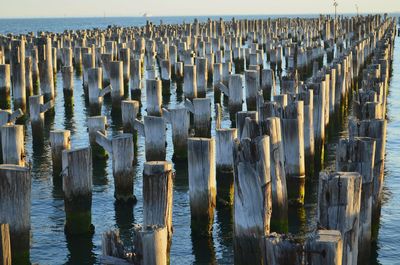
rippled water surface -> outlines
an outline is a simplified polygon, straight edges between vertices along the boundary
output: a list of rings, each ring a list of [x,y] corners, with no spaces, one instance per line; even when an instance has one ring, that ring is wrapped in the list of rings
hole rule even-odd
[[[44,143],[38,144],[33,142],[30,124],[26,125],[26,144],[27,158],[32,164],[32,205],[31,210],[32,234],[31,261],[41,264],[98,264],[97,258],[101,251],[101,233],[114,227],[120,229],[122,239],[127,246],[131,246],[130,242],[133,224],[142,223],[142,174],[144,158],[144,139],[139,136],[138,149],[138,163],[135,169],[134,191],[139,202],[133,207],[122,207],[114,204],[114,188],[110,158],[106,162],[94,161],[92,220],[96,230],[92,238],[66,238],[64,231],[65,213],[61,187],[58,177],[53,178],[49,143],[46,137]],[[187,168],[186,164],[175,164],[174,168],[176,172],[173,197],[173,221],[174,231],[171,252],[171,264],[233,264],[232,235],[232,209],[217,207],[215,214],[212,239],[206,241],[191,237]],[[374,262],[382,264],[399,264],[398,239],[400,232],[400,182],[399,178],[400,172],[400,46],[397,39],[389,97],[388,116],[386,175],[384,190],[384,200]],[[81,77],[76,76],[74,82],[75,86],[73,107],[64,104],[61,73],[57,73],[57,93],[54,117],[47,117],[47,130],[60,129],[67,129],[71,131],[71,148],[84,147],[88,145],[87,121],[88,114],[83,93]],[[145,18],[108,18],[82,19],[64,19],[0,20],[0,33],[24,33],[28,31],[48,30],[58,32],[68,29],[103,27],[112,24],[124,26],[145,24]],[[308,175],[306,204],[304,208],[291,213],[290,232],[303,234],[314,228],[316,212],[315,208],[316,178]],[[346,136],[346,121],[337,129],[332,131],[326,148],[328,164],[334,159],[335,145],[339,137]],[[105,102],[101,114],[107,116],[110,126],[108,130],[109,135],[116,135],[122,128],[120,118],[111,116],[111,107],[109,102]],[[171,108],[183,105],[183,97],[171,89],[173,95],[163,100],[164,107]],[[171,162],[172,154],[171,130],[168,125],[167,138],[167,160]],[[163,18],[165,23],[179,23],[185,20],[190,22],[193,18],[171,18]],[[231,127],[227,112],[224,107],[223,127]],[[146,99],[142,94],[141,116],[145,115]],[[207,97],[213,98],[213,93],[209,92]],[[162,18],[152,18],[157,23]]]

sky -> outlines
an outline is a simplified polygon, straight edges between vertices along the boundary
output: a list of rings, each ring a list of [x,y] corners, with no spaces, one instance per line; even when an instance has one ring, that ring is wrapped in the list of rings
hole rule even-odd
[[[114,16],[140,16],[144,13],[154,16],[178,16],[223,15],[234,15],[247,14],[251,15],[272,14],[309,14],[332,13],[334,9],[333,6],[333,0],[0,0],[0,18],[59,17],[102,17],[105,15],[109,17]],[[338,13],[356,13],[356,3],[359,7],[359,13],[369,13],[400,12],[400,0],[337,0],[338,4]]]

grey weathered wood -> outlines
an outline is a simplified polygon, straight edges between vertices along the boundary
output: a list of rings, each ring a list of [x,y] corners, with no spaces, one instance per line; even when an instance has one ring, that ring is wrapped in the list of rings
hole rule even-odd
[[[133,241],[135,248],[135,253],[134,264],[147,265],[166,265],[168,260],[168,255],[167,251],[168,245],[168,232],[166,227],[160,226],[148,226],[144,227],[136,226],[134,229],[134,237]]]
[[[323,264],[330,265],[342,265],[343,245],[340,231],[334,230],[319,230],[313,235],[307,239],[305,247],[305,256],[306,264],[313,265],[319,265]]]
[[[271,188],[269,148],[269,136],[263,136],[252,140],[246,138],[241,141],[235,140],[233,149],[234,163],[234,240],[235,262],[241,264],[245,263],[256,264],[260,264],[262,257],[262,249],[261,245],[262,237],[268,234],[270,230],[270,221],[272,206]]]
[[[161,80],[157,79],[147,79],[146,82],[146,86],[147,108],[147,115],[152,116],[161,116],[162,114],[162,107],[161,109],[162,101],[162,85]]]
[[[302,244],[289,235],[283,235],[275,233],[271,233],[263,238],[264,254],[264,263],[272,265],[304,265],[302,255],[303,248]]]
[[[88,117],[87,124],[88,127],[89,141],[92,151],[94,157],[103,157],[106,155],[104,150],[96,141],[97,132],[100,131],[103,135],[107,136],[106,128],[107,126],[107,118],[104,116],[91,116],[93,117]]]
[[[61,70],[62,74],[63,86],[63,90],[65,95],[69,96],[73,94],[74,84],[73,74],[74,72],[73,66],[63,66]]]
[[[237,137],[237,129],[217,129],[215,137],[216,139],[216,168],[217,172],[233,172],[233,155],[232,150],[233,146],[233,142]]]
[[[197,137],[201,137],[210,138],[211,136],[211,99],[207,98],[196,98],[198,99],[193,99],[192,103],[194,112],[193,113],[193,125],[195,132],[195,136]]]
[[[251,118],[253,120],[258,120],[258,113],[255,111],[240,111],[236,113],[236,127],[238,131],[238,139],[242,139],[242,136],[244,129],[245,122],[247,117]]]
[[[30,248],[31,210],[31,178],[30,169],[26,167],[15,165],[1,164],[0,169],[0,224],[9,224],[10,239],[11,245],[11,253],[14,261],[17,256],[19,260],[26,260]]]
[[[145,137],[145,151],[146,161],[165,161],[166,153],[166,126],[165,121],[162,117],[144,116],[144,123],[139,123],[135,122],[135,127],[138,130],[139,134]]]
[[[62,153],[63,181],[64,201],[66,217],[65,232],[69,234],[89,234],[93,232],[93,228],[91,224],[92,185],[93,172],[92,165],[92,156],[90,147],[86,148],[64,150]]]
[[[189,119],[188,110],[185,108],[178,108],[176,109],[170,109],[168,110],[164,109],[163,112],[164,117],[169,116],[168,122],[171,123],[172,135],[172,139],[174,147],[174,158],[179,159],[183,159],[187,158],[187,140],[189,136],[189,127],[190,123]]]
[[[62,168],[62,151],[65,150],[69,150],[70,148],[70,131],[68,130],[56,130],[50,132],[50,142],[52,158],[53,168],[53,174],[54,176],[58,176],[61,172]]]
[[[173,178],[172,165],[170,162],[160,161],[153,161],[144,163],[143,178],[143,223],[145,226],[150,225],[159,225],[167,227],[169,241],[171,240],[173,231],[172,224],[173,191]]]
[[[40,84],[41,90],[46,99],[53,99],[55,95],[54,80],[53,66],[52,57],[52,43],[51,38],[44,36],[38,39],[38,54],[39,62]]]
[[[24,129],[23,125],[5,125],[1,127],[1,138],[2,156],[4,164],[12,164],[21,166],[25,166],[25,161],[24,138]]]
[[[192,232],[196,234],[202,234],[207,235],[211,233],[214,214],[214,209],[216,202],[216,186],[215,163],[215,142],[214,138],[188,138],[188,155],[189,189],[190,205],[192,220]]]
[[[111,231],[107,231],[102,234],[102,255],[107,258],[105,259],[110,259],[110,257],[118,258],[120,259],[125,258],[125,253],[124,246],[121,240],[120,241],[119,231],[117,230],[109,230]],[[114,259],[113,261],[112,259],[113,263],[110,264],[124,264],[122,263],[114,263]],[[126,261],[124,261],[128,264],[132,264]],[[109,264],[107,263],[101,263],[104,264]],[[123,262],[118,260],[117,260],[119,262]]]
[[[102,68],[92,68],[88,69],[88,94],[89,104],[96,108],[100,109],[103,99],[100,95],[101,90],[103,87],[103,75]]]
[[[334,173],[321,172],[319,180],[318,197],[318,207],[317,216],[318,224],[326,229],[337,230],[341,232],[343,244],[343,253],[342,264],[357,264],[358,246],[360,211],[362,176],[357,172],[332,172]]]
[[[9,64],[0,64],[0,92],[4,94],[2,95],[8,95],[10,94],[11,84],[11,69]]]
[[[361,204],[360,207],[360,222],[358,246],[358,261],[363,263],[368,262],[371,252],[371,240],[372,208],[373,192],[375,153],[375,140],[371,138],[362,138],[356,137],[353,139],[341,139],[338,145],[336,155],[336,171],[357,172],[362,176]]]
[[[258,92],[260,88],[260,85],[259,72],[254,70],[246,70],[245,73],[245,77],[246,97],[246,101],[247,109],[250,110],[255,110],[256,106],[256,97]]]
[[[134,128],[134,122],[137,117],[139,110],[140,105],[139,101],[133,100],[125,100],[121,102],[122,118],[122,120],[124,132],[133,134],[137,132]]]
[[[112,104],[114,108],[119,109],[120,107],[121,101],[124,95],[123,71],[123,65],[122,61],[113,61],[111,62],[110,63],[110,83],[112,87],[111,95],[112,99]]]
[[[288,231],[288,202],[286,178],[284,163],[284,148],[281,131],[281,123],[280,119],[276,117],[272,117],[267,119],[265,124],[266,126],[264,133],[269,136],[270,142],[270,166],[272,198],[272,205],[271,228],[272,231],[282,233]]]
[[[184,94],[186,98],[192,99],[197,97],[197,88],[196,69],[196,65],[186,65],[185,63],[184,70],[184,84],[183,88]]]

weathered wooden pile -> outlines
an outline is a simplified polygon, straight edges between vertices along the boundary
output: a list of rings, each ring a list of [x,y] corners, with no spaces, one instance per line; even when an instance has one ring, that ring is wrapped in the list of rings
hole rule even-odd
[[[93,161],[111,156],[116,201],[125,204],[134,203],[137,199],[133,191],[134,164],[137,160],[137,137],[145,137],[145,160],[143,175],[143,223],[134,228],[134,251],[125,250],[116,230],[103,234],[103,264],[167,264],[173,231],[172,210],[173,164],[166,161],[166,127],[171,127],[175,161],[187,161],[188,171],[192,234],[208,238],[211,234],[217,197],[234,208],[234,250],[235,264],[367,264],[370,256],[370,243],[374,236],[374,223],[379,216],[384,164],[386,128],[385,113],[390,68],[396,31],[394,19],[379,15],[332,18],[327,16],[311,19],[224,20],[169,25],[148,23],[142,27],[97,29],[0,37],[0,106],[1,144],[0,187],[0,224],[0,261],[10,265],[10,251],[16,260],[29,260],[31,171],[24,158],[24,128],[23,123],[29,115],[34,141],[41,141],[44,136],[46,119],[54,113],[56,73],[61,70],[65,102],[70,102],[74,92],[74,72],[82,74],[84,91],[90,111],[87,123],[89,147],[71,148],[69,130],[51,131],[49,137],[51,145],[54,177],[61,176],[66,213],[65,232],[73,237],[95,232],[91,220]],[[323,168],[324,148],[327,136],[348,110],[351,98],[354,116],[349,120],[349,139],[341,139],[337,147],[336,172],[321,172],[319,178],[317,230],[306,238],[299,239],[288,235],[288,208],[304,204],[306,178],[311,178]],[[111,98],[113,116],[122,119],[123,133],[110,138],[106,132],[107,118],[100,115],[104,99]],[[167,110],[163,105],[170,95],[172,88],[186,97],[181,107]],[[225,108],[229,114],[233,128],[221,128]],[[147,115],[139,119],[141,104],[146,106]],[[215,102],[214,130],[212,106]],[[11,111],[10,93],[15,111]]]

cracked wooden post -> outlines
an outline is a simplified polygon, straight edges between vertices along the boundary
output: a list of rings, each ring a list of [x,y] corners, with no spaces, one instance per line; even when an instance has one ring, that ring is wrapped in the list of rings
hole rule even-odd
[[[91,149],[88,147],[78,149],[64,150],[62,153],[62,167],[64,199],[66,218],[65,229],[65,233],[71,235],[92,234],[94,231],[94,227],[91,222],[92,220],[91,214],[92,200],[92,182],[93,174]]]
[[[189,136],[189,128],[190,124],[189,111],[185,108],[179,108],[177,109],[168,109],[170,110],[163,109],[163,117],[171,124],[172,132],[172,138],[174,149],[173,160],[183,160],[187,159],[187,140]]]
[[[92,151],[92,156],[97,159],[100,158],[102,159],[107,157],[107,155],[103,147],[99,145],[96,141],[97,130],[98,131],[100,131],[103,135],[107,136],[107,132],[106,129],[108,125],[107,124],[107,118],[104,116],[91,116],[93,117],[88,117],[88,121],[87,122],[89,137],[89,141]]]
[[[12,87],[13,101],[16,108],[20,108],[25,111],[26,103],[26,95],[25,62],[25,39],[24,37],[20,40],[14,40],[10,43],[12,43],[11,57],[12,77]]]
[[[253,120],[258,120],[258,113],[255,111],[241,111],[236,113],[236,125],[238,137],[238,139],[242,139],[243,138],[242,135],[244,130],[245,122],[246,118],[248,117],[252,119]]]
[[[5,108],[9,108],[10,106],[10,96],[11,82],[11,78],[10,65],[8,64],[0,64],[0,107],[4,109]]]
[[[120,134],[109,140],[104,134],[97,130],[96,138],[96,142],[100,145],[106,150],[108,154],[112,156],[112,165],[115,189],[114,194],[115,199],[119,202],[128,203],[136,202],[136,198],[133,193],[133,182],[134,170],[133,166],[134,158],[134,150],[133,139],[132,134],[126,133]]]
[[[3,265],[12,265],[11,248],[10,237],[9,224],[0,224],[0,264]]]
[[[142,69],[141,60],[136,58],[131,58],[130,73],[130,85],[131,95],[132,99],[140,100],[141,91],[142,85]]]
[[[185,106],[193,115],[193,125],[196,137],[211,138],[211,99],[207,98],[196,98],[191,101],[187,99],[185,101]]]
[[[373,217],[379,215],[379,211],[381,203],[381,197],[383,186],[385,154],[386,154],[386,131],[387,121],[382,119],[376,119],[359,121],[354,119],[349,119],[349,126],[348,124],[350,138],[359,137],[370,137],[376,141],[376,146],[374,166],[374,179],[373,190],[372,213]]]
[[[269,136],[262,136],[254,139],[245,138],[241,141],[236,139],[233,146],[234,168],[234,252],[235,264],[261,264],[262,256],[262,238],[270,233],[270,221],[272,204],[271,189],[269,146]]]
[[[34,138],[38,139],[42,138],[43,134],[45,119],[45,113],[54,107],[54,101],[52,100],[47,101],[44,105],[44,100],[43,95],[36,95],[29,97],[29,110],[30,118],[32,129],[32,134]]]
[[[233,204],[234,195],[233,190],[233,167],[234,165],[232,149],[233,147],[233,142],[237,137],[237,129],[233,128],[226,129],[216,129],[216,163],[217,185],[217,190],[218,202],[222,201],[226,204],[231,205]]]
[[[265,100],[271,100],[272,96],[274,96],[276,93],[276,88],[274,72],[270,69],[262,69],[261,72],[261,85],[260,89],[263,91],[263,95]]]
[[[73,73],[74,71],[73,66],[64,66],[61,68],[63,83],[63,92],[65,97],[70,97],[73,95],[74,87],[74,78]]]
[[[29,168],[24,166],[1,164],[0,169],[0,224],[8,223],[9,227],[11,247],[12,261],[16,264],[29,264],[31,217],[30,219],[31,207],[31,173]]]
[[[94,68],[95,66],[95,59],[94,54],[90,53],[84,53],[83,55],[82,53],[83,71],[83,87],[86,95],[87,95],[88,81],[89,83],[88,73],[89,69]]]
[[[213,72],[213,83],[214,97],[214,101],[215,103],[219,103],[221,99],[221,91],[219,88],[221,82],[222,84],[222,64],[220,63],[217,63],[213,64],[214,71]]]
[[[70,148],[70,131],[68,130],[56,130],[50,132],[50,142],[52,158],[53,170],[53,176],[58,177],[59,177],[60,174],[62,170],[62,154],[63,150],[69,150]]]
[[[113,61],[111,62],[110,63],[110,83],[112,88],[111,95],[112,101],[112,105],[114,109],[120,109],[121,105],[121,101],[124,95],[123,76],[123,65],[122,61]]]
[[[359,221],[361,194],[362,176],[357,172],[334,172],[330,173],[326,172],[321,172],[319,178],[317,218],[319,225],[327,229],[340,231],[342,237],[343,247],[343,253],[342,264],[357,264],[359,229]]]
[[[126,133],[131,133],[133,136],[134,146],[137,142],[137,132],[134,126],[135,119],[137,118],[139,112],[140,106],[140,105],[139,101],[133,100],[125,100],[121,102],[122,117],[123,131]]]
[[[272,198],[272,212],[270,224],[271,224],[271,231],[281,233],[288,233],[288,202],[286,178],[284,163],[284,148],[282,139],[281,124],[281,120],[277,117],[272,117],[265,120],[265,128],[262,128],[262,133],[269,136],[270,142],[270,166]]]
[[[322,82],[312,84],[313,94],[313,107],[314,105],[313,114],[314,133],[315,153],[315,165],[319,168],[323,163],[324,152],[325,138],[325,120],[324,116],[325,102],[325,81],[320,81]]]
[[[33,95],[33,88],[32,69],[32,58],[33,57],[29,56],[25,58],[25,85],[26,97],[28,97],[32,95]],[[25,97],[25,100],[26,102],[26,98]]]
[[[168,96],[172,93],[170,92],[171,78],[171,68],[170,61],[167,59],[165,59],[161,61],[160,71],[160,75],[162,83],[162,95],[164,96]]]
[[[92,114],[100,114],[103,100],[103,97],[100,96],[101,91],[103,87],[103,75],[102,68],[91,68],[87,70],[87,74],[88,82],[87,80],[88,88],[88,97],[90,108]]]
[[[145,226],[150,225],[157,225],[166,226],[168,233],[168,241],[171,242],[173,230],[172,223],[173,191],[173,178],[172,165],[170,162],[162,161],[153,161],[144,163],[143,178],[143,223]]]
[[[184,76],[183,91],[186,98],[190,99],[197,98],[197,88],[196,69],[196,65],[185,65],[184,68]]]
[[[46,101],[54,99],[55,94],[53,69],[52,62],[52,43],[51,38],[45,36],[38,39],[38,54],[39,62],[40,84],[41,90],[43,94]]]
[[[265,236],[262,243],[264,252],[263,255],[265,263],[271,265],[303,265],[303,244],[294,238],[290,235],[272,233]]]
[[[376,143],[374,139],[365,137],[356,137],[352,139],[340,139],[336,153],[336,171],[353,172],[358,172],[362,177],[361,203],[360,208],[360,221],[358,247],[358,261],[362,264],[368,263],[371,253],[371,239],[372,208],[373,192],[374,174],[375,152]]]
[[[322,265],[320,264],[329,265],[342,265],[343,248],[343,244],[340,231],[334,230],[318,230],[315,234],[308,238],[305,244],[305,256],[306,264],[313,265]]]
[[[162,84],[161,80],[157,78],[158,79],[147,79],[146,82],[146,87],[147,107],[147,115],[152,116],[162,116]]]
[[[216,203],[216,187],[215,164],[215,142],[214,138],[188,138],[188,155],[189,189],[191,216],[191,229],[193,234],[200,236],[209,236],[212,231],[212,226],[214,218],[214,210]]]
[[[143,122],[139,121],[140,120],[135,120],[135,127],[138,132],[141,136],[145,137],[145,153],[146,161],[165,161],[166,155],[166,128],[165,119],[161,117],[145,116]]]
[[[208,78],[207,62],[207,58],[201,57],[197,57],[196,60],[196,69],[197,89],[197,96],[201,98],[202,98],[206,97]]]
[[[151,265],[167,265],[168,257],[168,229],[164,226],[158,226],[154,225],[150,226],[144,226],[144,227],[135,225],[134,229],[133,238],[133,244],[135,247],[135,251],[134,264]]]
[[[282,119],[282,137],[284,146],[285,160],[285,172],[287,180],[287,186],[289,203],[296,205],[300,205],[304,204],[305,188],[305,168],[304,145],[304,131],[303,127],[304,115],[303,101],[297,101],[286,106],[284,113],[285,118]]]
[[[123,63],[123,80],[124,84],[129,85],[130,79],[130,57],[131,52],[129,48],[123,48],[119,50],[119,61],[120,59]],[[124,86],[125,88],[125,85]]]
[[[246,97],[246,101],[247,109],[250,110],[255,110],[256,108],[256,98],[258,91],[260,88],[259,74],[258,71],[252,70],[246,70],[245,73],[245,77]]]
[[[5,125],[1,127],[1,138],[2,156],[4,164],[12,164],[21,166],[25,166],[25,161],[24,138],[24,129],[23,125]]]
[[[315,151],[314,132],[313,109],[314,109],[313,100],[313,90],[306,90],[297,94],[297,100],[303,101],[304,109],[304,127],[303,125],[304,133],[304,140],[305,156],[306,170],[307,174],[309,171],[312,175],[314,171],[314,157]]]

